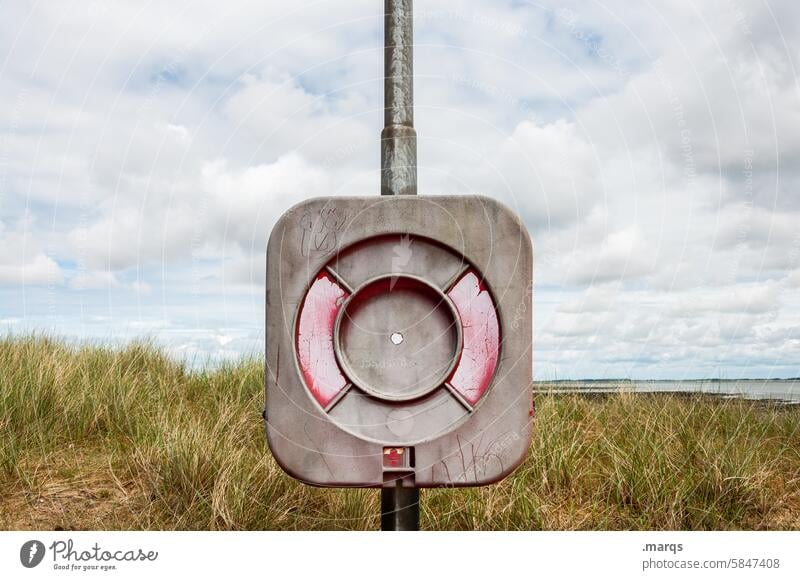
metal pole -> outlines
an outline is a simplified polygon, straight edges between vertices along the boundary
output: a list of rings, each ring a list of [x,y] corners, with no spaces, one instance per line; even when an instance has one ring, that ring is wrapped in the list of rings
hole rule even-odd
[[[412,487],[403,487],[398,483],[397,487],[381,488],[381,531],[419,531],[419,489]]]
[[[413,0],[385,0],[384,9],[385,42],[384,57],[384,91],[385,111],[384,126],[381,136],[381,195],[417,195],[417,147],[413,103]],[[381,530],[386,531],[419,530],[419,488],[403,487],[401,480],[397,480],[394,486],[381,488]]]
[[[384,51],[385,67],[384,91],[385,109],[384,128],[381,135],[381,195],[417,195],[417,142],[414,124],[413,87],[413,0],[385,0],[385,47]]]

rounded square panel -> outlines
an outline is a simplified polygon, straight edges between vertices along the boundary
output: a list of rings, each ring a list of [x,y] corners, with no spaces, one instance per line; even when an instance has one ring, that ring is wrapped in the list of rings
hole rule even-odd
[[[289,210],[277,224],[270,238],[267,259],[267,356],[266,409],[268,442],[279,464],[294,477],[311,484],[333,486],[382,486],[400,478],[404,484],[422,487],[481,485],[501,479],[523,460],[529,443],[532,364],[532,250],[528,233],[511,210],[485,197],[351,197],[311,199]],[[386,462],[387,452],[396,460]]]

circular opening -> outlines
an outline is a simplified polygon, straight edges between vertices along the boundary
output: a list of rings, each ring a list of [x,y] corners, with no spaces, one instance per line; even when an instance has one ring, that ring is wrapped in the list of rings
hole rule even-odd
[[[456,364],[462,347],[461,325],[455,307],[440,290],[421,279],[409,276],[386,276],[368,281],[354,292],[339,311],[334,332],[334,351],[341,368],[354,384],[375,397],[389,401],[404,401],[420,397],[441,386]]]

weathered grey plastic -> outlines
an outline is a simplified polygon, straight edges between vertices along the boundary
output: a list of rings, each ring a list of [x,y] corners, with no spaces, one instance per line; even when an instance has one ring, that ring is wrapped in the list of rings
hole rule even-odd
[[[413,447],[413,476],[404,478],[403,484],[419,487],[472,486],[494,483],[511,473],[525,457],[530,443],[531,427],[533,249],[527,230],[510,208],[483,196],[367,196],[363,197],[326,197],[307,200],[287,211],[273,228],[267,251],[266,340],[266,425],[269,445],[277,462],[289,475],[312,485],[346,487],[381,487],[388,481],[381,454],[386,446]],[[364,390],[345,398],[327,413],[305,386],[296,351],[296,321],[307,290],[318,274],[331,263],[331,270],[349,290],[385,276],[417,279],[442,290],[470,266],[481,276],[497,307],[500,331],[500,357],[490,388],[468,413],[450,394],[437,390],[421,398],[405,397],[407,390],[400,391],[396,401],[380,401],[368,395],[371,388],[380,395],[393,396],[378,383],[387,373],[363,373]],[[414,418],[400,430],[386,424],[388,415]],[[404,250],[407,255],[397,257],[398,240],[420,240]],[[359,336],[355,338],[361,348],[369,348]],[[459,341],[460,335],[449,336],[442,340]],[[415,364],[427,364],[422,353]],[[447,343],[433,354],[441,357]]]

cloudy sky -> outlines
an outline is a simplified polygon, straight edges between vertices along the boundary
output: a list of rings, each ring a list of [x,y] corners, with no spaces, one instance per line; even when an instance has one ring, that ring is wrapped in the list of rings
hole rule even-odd
[[[420,193],[482,193],[504,201],[521,214],[536,244],[535,375],[539,378],[593,378],[800,377],[800,2],[759,0],[530,2],[521,0],[416,0],[415,77]],[[42,331],[73,339],[120,343],[141,335],[151,337],[177,355],[197,362],[228,358],[263,350],[265,241],[275,220],[289,206],[312,195],[379,194],[379,134],[382,124],[382,2],[378,0],[175,2],[101,0],[34,2],[0,1],[0,333]]]

